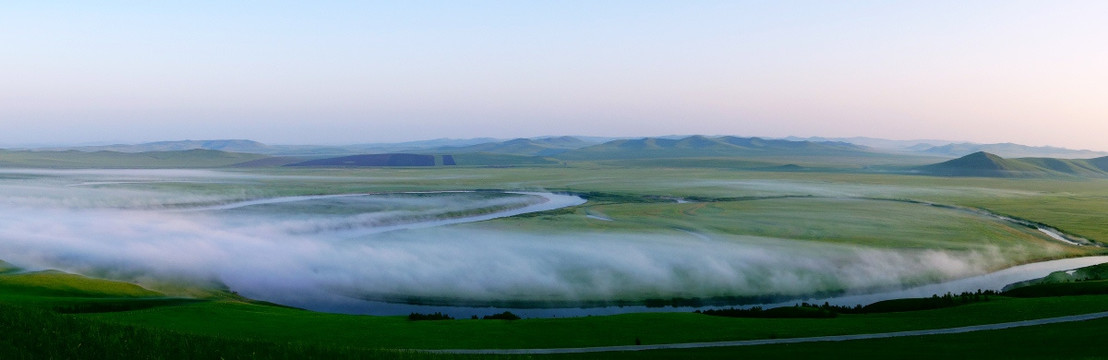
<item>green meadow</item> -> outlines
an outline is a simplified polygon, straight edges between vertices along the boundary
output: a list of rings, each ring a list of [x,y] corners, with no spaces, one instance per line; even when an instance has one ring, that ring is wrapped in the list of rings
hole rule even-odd
[[[396,349],[537,348],[630,345],[637,341],[646,344],[783,338],[868,333],[954,327],[1108,311],[1108,295],[1018,297],[996,296],[989,300],[944,309],[857,315],[844,314],[832,319],[773,319],[727,318],[688,313],[655,313],[557,319],[410,321],[405,318],[325,314],[259,303],[229,295],[221,299],[182,301],[123,283],[52,272],[0,276],[0,333],[7,332],[0,350],[9,355],[30,349],[27,359],[51,354],[58,357],[109,358],[114,350],[160,358],[187,356],[246,358],[259,355],[280,358],[337,356],[343,358],[452,358],[460,356],[413,353]],[[926,349],[926,345],[949,341],[953,349],[970,349],[974,344],[995,346],[998,342],[1024,339],[1037,343],[1059,329],[1073,329],[1067,336],[1081,339],[1096,335],[1104,320],[977,333],[859,341],[684,350],[679,352],[668,350],[532,357],[599,358],[691,356],[720,357],[741,355],[781,357],[827,351],[862,351],[870,356],[895,354],[898,348]],[[87,306],[83,308],[65,305],[78,304],[115,304],[115,308]],[[1057,355],[1089,353],[1078,348],[1061,351]],[[986,358],[1002,358],[1007,352],[981,355]]]
[[[597,233],[671,237],[690,241],[751,242],[787,247],[793,244],[911,252],[920,251],[988,254],[987,270],[1036,261],[1107,253],[1102,246],[1073,246],[1052,239],[1037,230],[995,218],[989,212],[1040,223],[1095,242],[1108,242],[1108,180],[1079,178],[1021,179],[997,178],[959,178],[832,171],[770,171],[723,167],[711,159],[648,164],[644,161],[620,163],[582,162],[534,167],[460,167],[348,169],[223,169],[232,178],[200,181],[81,184],[84,188],[192,196],[187,207],[283,196],[454,190],[543,191],[578,194],[589,201],[579,206],[455,226],[461,229],[549,234]],[[410,352],[418,349],[545,348],[674,343],[838,335],[952,327],[1108,311],[1108,296],[1082,289],[1072,296],[996,297],[988,301],[941,309],[875,314],[843,314],[831,319],[724,318],[691,313],[647,313],[546,319],[411,321],[402,316],[366,316],[320,313],[247,299],[219,286],[207,287],[163,281],[115,281],[53,271],[24,271],[0,261],[0,333],[0,352],[17,358],[106,358],[119,351],[145,358],[215,357],[232,358],[479,358],[488,357]],[[995,346],[1002,341],[1029,346],[1061,340],[1058,330],[1069,332],[1076,341],[1091,340],[1103,320],[976,333],[831,343],[518,357],[525,358],[782,358],[851,353],[860,358],[899,355],[972,353],[984,358],[1037,357],[1037,352],[975,352],[978,346]],[[1053,353],[1062,357],[1088,357],[1086,346]],[[19,181],[54,180],[53,175],[29,174]],[[1037,292],[1057,296],[1075,291],[1051,289]],[[929,353],[935,343],[955,344]],[[93,274],[111,279],[111,271]],[[1090,283],[1069,286],[1104,286]]]

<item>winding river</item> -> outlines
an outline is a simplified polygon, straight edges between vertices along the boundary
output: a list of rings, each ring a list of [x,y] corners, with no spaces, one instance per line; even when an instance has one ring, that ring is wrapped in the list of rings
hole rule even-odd
[[[1043,277],[1054,271],[1073,269],[1108,262],[1108,255],[1052,260],[1012,267],[982,275],[942,282],[936,284],[876,292],[819,298],[801,298],[769,304],[748,304],[741,307],[761,306],[766,307],[790,306],[802,301],[817,304],[828,303],[843,306],[867,305],[877,301],[901,298],[924,297],[951,292],[986,290],[998,290],[1013,282]],[[342,298],[322,304],[307,305],[314,310],[384,316],[407,315],[412,312],[443,312],[455,317],[481,316],[496,312],[511,311],[525,317],[538,317],[542,318],[614,315],[629,312],[690,311],[700,309],[719,308],[718,306],[700,307],[662,307],[626,306],[552,308],[528,308],[474,307],[402,304],[398,302],[373,301],[353,298]],[[504,192],[511,194],[528,195],[542,197],[542,202],[483,215],[426,220],[418,222],[350,230],[349,237],[390,232],[394,230],[423,228],[475,222],[585,204],[585,199],[572,195],[531,192]],[[365,194],[301,196],[265,199],[208,207],[202,209],[228,209],[263,204],[274,204],[346,196],[365,196]]]
[[[744,304],[733,307],[746,308],[757,306],[766,308],[789,306],[803,302],[846,306],[863,305],[885,300],[919,297],[929,297],[935,294],[973,292],[979,290],[998,290],[1011,283],[1043,277],[1053,272],[1074,269],[1108,262],[1108,256],[1094,256],[1040,262],[1016,266],[992,273],[940,283],[881,292],[818,298],[802,298],[776,303]],[[488,315],[508,311],[526,318],[545,318],[595,316],[650,312],[691,312],[697,310],[715,309],[728,306],[679,307],[616,306],[548,308],[479,307],[420,305],[359,300],[351,298],[321,306],[312,310],[358,314],[386,316],[405,315],[412,313],[431,313],[440,312],[458,318]]]
[[[998,290],[1011,283],[1042,277],[1052,272],[1067,270],[1108,262],[1108,255],[1047,261],[1016,266],[987,274],[929,285],[869,293],[858,293],[839,296],[818,298],[800,298],[778,303],[744,304],[740,307],[758,306],[769,307],[788,306],[801,302],[850,306],[898,298],[927,297],[936,294],[968,292],[979,290]],[[688,312],[700,309],[719,308],[719,306],[689,307],[605,306],[549,308],[476,307],[460,306],[423,305],[365,300],[343,297],[322,303],[293,304],[319,311],[376,315],[405,315],[413,312],[426,313],[441,312],[456,317],[480,316],[507,311],[526,317],[566,317],[615,314],[639,312]],[[540,192],[505,192],[507,193],[542,197],[540,201],[522,207],[473,216],[429,220],[349,230],[344,235],[357,236],[400,230],[417,229],[490,220],[535,212],[546,211],[583,204],[587,201],[578,196]],[[270,204],[354,196],[366,196],[371,194],[344,194],[337,195],[301,196],[245,201],[191,210],[225,210],[263,204]]]

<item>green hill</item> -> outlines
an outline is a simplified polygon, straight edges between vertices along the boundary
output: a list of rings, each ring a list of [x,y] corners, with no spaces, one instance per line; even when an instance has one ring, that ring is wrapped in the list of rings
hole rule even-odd
[[[463,166],[508,166],[555,165],[561,163],[545,157],[482,152],[472,152],[447,155],[401,154],[370,154],[318,159],[285,164],[281,166],[300,167],[388,167],[399,166],[403,167],[420,166],[454,165]],[[263,158],[263,161],[255,161],[250,164],[267,163]],[[452,165],[447,159],[453,159]]]
[[[196,149],[181,151],[162,151],[131,153],[108,151],[85,152],[73,150],[63,151],[12,151],[0,150],[0,167],[37,168],[209,168],[226,167],[241,163],[267,158],[267,155],[237,153],[211,150]]]
[[[45,296],[114,297],[159,297],[164,295],[160,293],[143,288],[137,285],[124,282],[105,280],[52,270],[0,276],[0,287],[6,295],[19,294],[31,294]]]
[[[435,156],[431,155],[396,153],[389,154],[373,154],[357,155],[329,158],[311,160],[284,165],[284,166],[301,167],[388,167],[399,166],[403,167],[420,166],[436,166],[436,161]]]
[[[1085,158],[1097,156],[1105,156],[1105,152],[1085,150],[1077,150],[1046,146],[1036,147],[1010,143],[988,144],[960,143],[954,143],[945,145],[914,149],[925,154],[954,157],[963,156],[977,152],[986,152],[1009,158],[1034,157],[1067,158]]]
[[[778,140],[755,138],[743,138],[730,136],[718,137],[708,137],[699,135],[679,139],[651,138],[617,140],[570,151],[554,156],[560,159],[571,160],[604,160],[658,158],[727,157],[805,156],[863,156],[873,154],[869,148],[841,142],[822,142]]]
[[[54,151],[75,150],[85,152],[105,151],[131,153],[165,151],[180,151],[200,149],[205,150],[215,150],[231,152],[251,153],[264,154],[272,151],[268,145],[254,141],[242,139],[220,139],[216,140],[195,140],[161,141],[137,144],[121,144],[98,146],[90,146],[66,148],[40,149]]]
[[[480,152],[487,153],[534,156],[550,156],[595,144],[570,136],[538,138],[531,139],[525,138],[519,138],[501,142],[491,142],[460,147],[447,147],[436,149],[441,152],[464,153],[475,153]]]
[[[960,158],[939,163],[915,168],[917,172],[930,175],[945,176],[990,177],[1040,177],[1063,176],[1092,177],[1108,177],[1108,157],[1084,160],[1078,159],[1032,158],[1006,159],[994,154],[983,152],[977,152]]]
[[[18,270],[18,268],[2,260],[0,260],[0,274],[1,274]]]
[[[452,155],[457,165],[462,166],[521,166],[544,165],[556,165],[561,163],[548,157],[536,156],[529,156],[505,154],[487,153],[477,152],[479,153],[461,153]]]

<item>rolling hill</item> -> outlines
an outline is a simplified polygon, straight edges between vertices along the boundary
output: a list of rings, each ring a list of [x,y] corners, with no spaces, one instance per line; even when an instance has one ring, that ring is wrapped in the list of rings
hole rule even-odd
[[[441,165],[446,166],[492,166],[497,167],[547,165],[555,165],[561,163],[546,157],[476,152],[444,155],[410,154],[402,153],[366,154],[318,159],[289,163],[282,163],[271,158],[255,161],[249,164],[259,166],[321,167],[425,167]]]
[[[918,173],[941,176],[990,177],[1040,177],[1063,176],[1094,177],[1108,177],[1108,157],[1084,160],[1078,159],[1030,158],[1007,159],[997,155],[985,152],[978,152],[955,159],[935,164],[918,167],[914,169]]]
[[[859,155],[872,154],[869,148],[842,142],[826,142],[796,141],[726,136],[720,137],[691,136],[679,139],[651,138],[617,140],[569,151],[556,155],[556,158],[568,160],[599,160],[663,158],[721,157],[797,156],[808,156]]]
[[[441,147],[434,150],[438,152],[467,153],[481,152],[486,153],[534,156],[552,156],[572,150],[594,145],[595,143],[568,136],[560,137],[530,138],[519,138],[501,142],[491,142],[459,147]]]
[[[108,151],[112,152],[131,153],[163,151],[206,150],[215,150],[231,152],[254,153],[266,153],[272,150],[268,145],[251,140],[237,139],[221,139],[219,140],[197,140],[163,141],[135,144],[121,144],[98,146],[90,146],[70,148],[46,149],[47,150],[74,150],[86,152]]]
[[[1090,158],[1108,156],[1108,153],[1088,150],[1077,150],[1048,146],[1036,147],[1010,143],[986,144],[962,143],[953,143],[940,146],[928,147],[924,149],[917,149],[918,153],[942,156],[958,157],[978,152],[985,152],[1008,158],[1040,157],[1049,158],[1065,158],[1069,159],[1082,158]]]
[[[284,165],[284,166],[303,167],[381,167],[402,166],[406,167],[423,166],[436,166],[436,158],[432,155],[428,155],[397,153],[389,154],[373,154],[357,155],[329,158],[311,160]]]

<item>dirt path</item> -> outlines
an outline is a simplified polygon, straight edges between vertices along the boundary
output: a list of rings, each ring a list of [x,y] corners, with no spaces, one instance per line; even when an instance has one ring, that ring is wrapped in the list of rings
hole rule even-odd
[[[520,354],[555,354],[653,350],[674,349],[683,349],[764,345],[857,340],[890,338],[895,337],[953,334],[1003,329],[1108,318],[1108,311],[1088,314],[1009,322],[950,328],[864,334],[774,339],[686,343],[643,345],[611,346],[574,348],[532,349],[461,349],[425,350],[432,353],[505,355]]]

